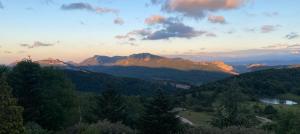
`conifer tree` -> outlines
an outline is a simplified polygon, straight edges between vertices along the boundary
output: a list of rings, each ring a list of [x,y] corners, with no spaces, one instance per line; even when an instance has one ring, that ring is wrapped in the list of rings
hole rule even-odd
[[[0,76],[0,134],[19,134],[23,133],[24,130],[23,125],[23,121],[22,114],[23,108],[19,106],[17,106],[17,102],[15,98],[13,96],[12,98],[11,90],[4,77],[5,76]]]
[[[159,90],[156,95],[150,103],[145,106],[145,112],[142,117],[141,122],[141,130],[143,134],[172,134],[178,132],[180,126],[180,122],[176,115],[176,112],[173,111],[174,108],[169,99],[165,96],[161,90]]]
[[[97,98],[97,107],[95,112],[99,119],[102,120],[107,120],[114,123],[120,121],[124,121],[126,117],[125,106],[124,102],[121,95],[115,90],[113,89],[109,89],[105,91]]]

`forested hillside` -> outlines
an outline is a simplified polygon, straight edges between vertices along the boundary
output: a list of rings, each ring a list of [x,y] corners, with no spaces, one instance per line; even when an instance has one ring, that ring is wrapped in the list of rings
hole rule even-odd
[[[153,89],[160,89],[158,88],[164,89],[164,91],[169,93],[177,91],[175,87],[168,84],[166,84],[154,81],[149,81],[132,78],[120,77],[116,77],[111,75],[100,73],[85,71],[80,71],[64,70],[64,72],[69,79],[73,82],[75,86],[78,91],[89,92],[100,93],[105,90],[108,89],[114,89],[121,93],[125,95],[151,95],[156,91]]]
[[[277,95],[288,93],[297,94],[295,95],[300,95],[300,68],[292,68],[288,69],[271,69],[248,73],[243,74],[226,79],[215,82],[202,86],[201,86],[199,90],[208,90],[220,92],[227,90],[231,88],[236,88],[240,89],[246,94],[263,97],[264,96],[269,97],[273,97]]]

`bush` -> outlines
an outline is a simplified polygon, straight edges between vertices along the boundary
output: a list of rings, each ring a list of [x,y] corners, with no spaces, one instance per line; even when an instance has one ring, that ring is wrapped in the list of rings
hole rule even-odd
[[[25,130],[24,134],[50,134],[50,132],[48,130],[44,129],[38,124],[34,122],[30,122],[25,125]]]
[[[126,126],[119,122],[117,123],[112,123],[108,121],[104,120],[105,121],[99,121],[98,123],[89,125],[85,124],[77,125],[73,127],[66,130],[65,133],[68,134],[134,134],[134,130]]]
[[[227,128],[222,129],[216,128],[191,128],[187,130],[185,134],[271,134],[273,133],[267,132],[263,130],[252,128],[247,128],[233,127],[229,127]]]

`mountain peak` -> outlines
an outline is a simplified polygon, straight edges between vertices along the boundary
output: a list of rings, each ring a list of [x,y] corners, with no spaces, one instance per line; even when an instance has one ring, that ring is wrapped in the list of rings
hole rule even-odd
[[[140,53],[138,54],[133,54],[129,56],[129,58],[142,59],[159,59],[163,57],[155,55],[148,53]]]

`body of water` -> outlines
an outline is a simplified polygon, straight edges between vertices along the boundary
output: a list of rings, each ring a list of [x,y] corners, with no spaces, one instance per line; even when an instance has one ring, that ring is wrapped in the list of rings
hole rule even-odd
[[[290,105],[294,105],[299,104],[297,102],[290,100],[285,100],[275,99],[271,99],[263,98],[265,99],[260,99],[260,101],[266,104],[278,105],[279,104]]]

